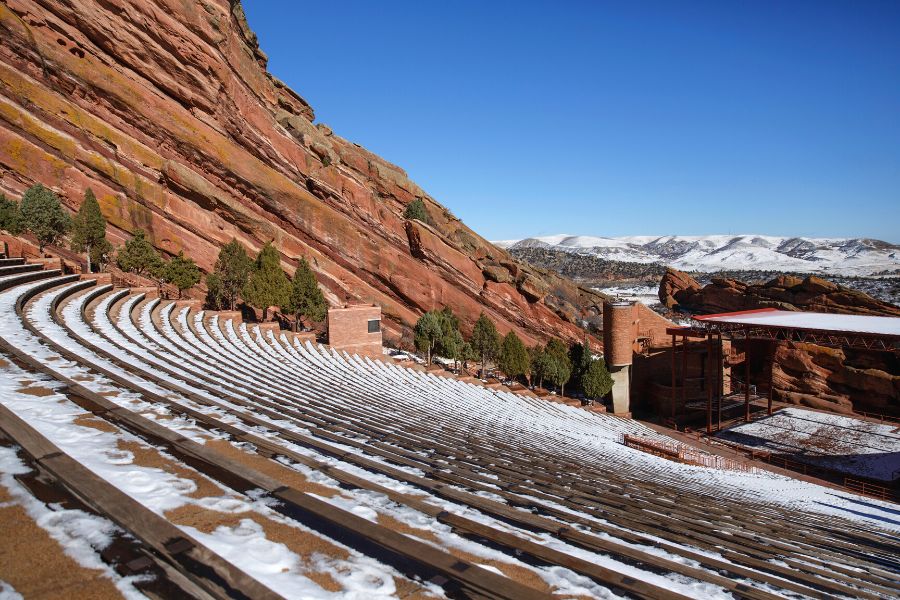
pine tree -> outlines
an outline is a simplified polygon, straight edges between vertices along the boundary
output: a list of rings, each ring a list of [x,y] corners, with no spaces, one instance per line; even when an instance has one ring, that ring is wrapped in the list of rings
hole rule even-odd
[[[478,359],[477,353],[472,346],[470,342],[464,341],[460,352],[463,370],[468,372],[468,365],[469,361]]]
[[[471,343],[473,348],[481,358],[481,378],[484,379],[485,375],[487,361],[493,359],[499,351],[500,347],[500,337],[493,322],[482,312],[479,318],[474,325]]]
[[[214,272],[206,275],[205,279],[207,290],[205,302],[205,308],[212,310],[222,310],[224,306],[223,304],[224,298],[222,279],[218,272]]]
[[[514,331],[510,331],[503,339],[499,359],[499,367],[509,378],[514,380],[518,377],[526,374],[529,370],[530,362],[527,349],[521,340]]]
[[[38,183],[27,190],[21,200],[19,208],[19,225],[22,230],[32,233],[37,239],[41,254],[46,245],[56,244],[68,231],[71,226],[71,218],[63,207],[57,195],[51,190]]]
[[[235,310],[238,297],[247,283],[253,264],[242,244],[233,238],[232,241],[222,247],[220,251],[212,273],[207,276],[208,300],[213,305],[220,308],[226,307],[230,310]]]
[[[192,259],[184,257],[183,251],[159,268],[159,279],[163,282],[169,283],[175,286],[179,290],[178,297],[181,298],[183,291],[192,287],[200,282],[200,270]]]
[[[576,343],[571,346],[569,350],[569,356],[572,367],[571,381],[569,382],[576,388],[582,388],[582,381],[585,374],[592,363],[592,355],[586,335],[584,343]]]
[[[13,235],[17,235],[20,233],[19,220],[19,213],[18,204],[14,201],[6,198],[4,194],[0,193],[0,230],[4,230]]]
[[[544,351],[547,356],[546,361],[547,371],[545,375],[553,384],[560,387],[560,395],[564,397],[564,387],[571,377],[572,365],[566,346],[559,340],[555,339],[551,339],[547,344]]]
[[[291,292],[291,285],[281,266],[279,253],[271,243],[267,243],[259,252],[248,280],[243,290],[243,296],[248,305],[263,310],[263,321],[268,320],[268,306],[284,306],[288,303]]]
[[[549,360],[548,356],[541,345],[537,344],[533,348],[529,349],[530,365],[530,369],[532,381],[537,381],[538,387],[543,387],[543,381],[549,370]]]
[[[466,360],[466,342],[461,332],[457,329],[452,329],[449,333],[445,333],[442,342],[443,351],[447,357],[454,359],[454,370],[458,370],[458,362]]]
[[[87,259],[88,272],[92,272],[92,263],[95,258],[100,258],[109,252],[111,245],[106,239],[106,220],[103,216],[96,198],[92,191],[89,187],[85,192],[83,202],[72,222],[71,250],[78,253],[86,253]]]
[[[601,398],[607,395],[611,390],[613,386],[613,381],[602,357],[592,361],[583,377],[583,387],[585,396],[592,399]]]
[[[427,366],[431,364],[432,354],[442,339],[443,331],[441,324],[441,319],[438,312],[434,311],[428,311],[419,318],[414,329],[414,337],[416,349],[426,353]]]
[[[430,222],[426,207],[422,199],[416,198],[408,204],[404,212],[404,218],[411,220],[415,219],[427,224]]]
[[[314,322],[319,322],[325,319],[327,312],[327,304],[324,296],[318,286],[315,275],[306,259],[302,257],[294,274],[289,299],[287,306],[283,307],[285,311],[295,316],[294,330],[297,330],[300,319],[304,317]]]
[[[117,266],[124,271],[134,273],[142,276],[146,275],[155,276],[163,266],[163,261],[151,243],[146,237],[144,230],[138,229],[134,234],[118,251],[116,257]]]

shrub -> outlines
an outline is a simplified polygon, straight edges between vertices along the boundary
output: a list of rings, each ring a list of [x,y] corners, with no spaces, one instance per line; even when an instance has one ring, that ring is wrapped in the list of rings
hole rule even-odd
[[[430,223],[429,216],[425,205],[422,199],[416,198],[408,204],[404,212],[404,218],[412,220],[418,220],[424,223]]]
[[[21,230],[31,232],[37,239],[41,253],[46,245],[55,244],[67,233],[71,226],[71,219],[63,207],[57,195],[51,190],[38,183],[27,190],[23,196],[19,208],[19,218],[18,223]]]
[[[183,252],[179,252],[179,254],[167,263],[158,268],[158,273],[159,279],[163,282],[169,283],[175,286],[179,291],[179,299],[184,290],[188,289],[199,283],[201,277],[199,268],[192,259],[184,257]]]
[[[147,238],[144,230],[138,228],[131,239],[127,240],[123,246],[119,248],[116,257],[116,263],[121,270],[139,275],[155,275],[163,265],[163,261]]]
[[[13,235],[20,233],[18,204],[15,201],[7,199],[5,195],[0,192],[0,229],[4,230]]]

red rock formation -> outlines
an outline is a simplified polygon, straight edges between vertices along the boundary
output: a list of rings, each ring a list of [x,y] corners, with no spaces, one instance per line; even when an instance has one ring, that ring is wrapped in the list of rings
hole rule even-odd
[[[523,265],[475,234],[407,177],[402,169],[316,123],[309,104],[266,71],[266,59],[237,2],[222,0],[200,2],[104,0],[0,0],[0,190],[15,197],[36,181],[54,188],[71,209],[76,209],[87,186],[93,189],[109,222],[114,244],[143,227],[157,248],[173,255],[183,248],[203,269],[210,269],[221,245],[234,237],[253,249],[273,239],[289,271],[300,255],[307,256],[333,303],[357,300],[382,304],[388,336],[396,336],[425,310],[448,305],[460,315],[465,329],[485,310],[503,332],[513,328],[530,340],[558,336],[581,339],[575,321],[596,316],[603,298],[554,275]],[[416,197],[425,201],[432,225],[404,222],[404,207]]]
[[[698,314],[718,313],[771,307],[786,310],[801,310],[832,313],[900,316],[900,307],[874,298],[865,293],[836,284],[815,276],[810,276],[804,279],[788,275],[782,275],[764,284],[747,284],[737,280],[725,278],[713,278],[710,284],[702,286],[687,273],[668,268],[660,283],[659,297],[664,306]]]
[[[900,358],[893,353],[828,348],[809,344],[777,344],[774,358],[773,383],[776,400],[840,412],[850,412],[855,409],[883,414],[900,415]],[[780,276],[765,284],[751,285],[731,279],[713,279],[711,283],[702,287],[688,274],[669,268],[661,280],[659,296],[665,306],[696,314],[705,314],[771,307],[786,310],[804,310],[820,312],[892,316],[900,317],[900,307],[876,299],[862,292],[843,287],[814,276],[803,279],[786,275]]]

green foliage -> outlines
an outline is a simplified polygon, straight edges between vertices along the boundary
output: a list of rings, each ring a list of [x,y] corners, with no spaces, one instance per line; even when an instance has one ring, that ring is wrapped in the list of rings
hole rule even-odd
[[[582,381],[585,374],[592,363],[592,355],[586,339],[586,344],[576,343],[571,346],[568,353],[572,367],[572,371],[570,384],[577,388],[582,387]]]
[[[155,276],[163,265],[163,261],[147,238],[144,230],[138,229],[134,234],[118,251],[116,257],[116,263],[121,270],[141,275],[148,275]]]
[[[443,336],[443,332],[441,318],[438,311],[428,311],[419,318],[414,329],[414,342],[417,350],[421,352],[425,352],[427,357],[427,364],[431,365],[432,354],[440,342]]]
[[[224,307],[225,296],[223,292],[223,285],[221,276],[217,272],[213,272],[206,275],[205,279],[207,290],[205,301],[205,308],[212,310],[222,310]]]
[[[4,194],[0,193],[0,229],[4,230],[13,235],[20,233],[18,204],[14,201],[6,198]]]
[[[441,344],[442,348],[441,353],[448,358],[453,359],[455,363],[466,359],[466,342],[459,329],[455,328],[444,334]]]
[[[269,306],[287,306],[291,293],[291,284],[281,267],[279,252],[268,242],[260,251],[254,264],[248,280],[243,289],[243,298],[251,306],[263,310],[263,319],[267,320],[267,310]]]
[[[547,354],[542,346],[538,344],[529,350],[531,374],[532,379],[537,381],[539,386],[543,388],[543,381],[550,369],[550,356]]]
[[[544,375],[552,383],[561,388],[561,395],[564,395],[564,387],[571,377],[572,365],[566,346],[559,339],[551,339],[547,344],[544,350],[546,356],[546,366],[547,370]]]
[[[88,254],[89,260],[89,268],[96,267],[97,271],[103,271],[110,262],[114,248],[112,244],[104,237],[92,245]]]
[[[295,272],[287,305],[282,308],[288,312],[294,315],[296,319],[295,324],[303,317],[315,322],[320,322],[325,319],[327,312],[327,304],[323,295],[318,286],[315,275],[305,258],[301,258],[300,262]]]
[[[466,343],[459,329],[459,320],[448,307],[438,310],[429,311],[422,315],[418,321],[414,330],[414,342],[417,350],[426,353],[428,364],[431,364],[432,354],[437,354],[455,361],[466,360],[465,350]]]
[[[41,253],[46,245],[55,244],[67,233],[71,226],[71,219],[63,207],[57,195],[51,190],[38,183],[27,190],[21,200],[19,208],[19,225],[22,231],[31,232],[37,239]]]
[[[416,198],[408,204],[404,212],[404,218],[412,220],[413,219],[418,220],[424,223],[430,223],[430,219],[425,205],[422,199]]]
[[[88,271],[92,271],[92,264],[94,256],[93,249],[105,239],[106,233],[106,221],[103,216],[96,198],[92,191],[89,187],[85,192],[83,202],[72,222],[72,235],[70,243],[71,248],[74,252],[87,254],[88,260]]]
[[[485,366],[488,360],[493,359],[499,352],[501,343],[500,336],[493,322],[482,312],[479,318],[474,325],[471,342],[473,349],[477,352],[480,357],[482,362],[481,377],[484,378],[485,374]]]
[[[172,284],[179,289],[179,298],[183,291],[190,288],[199,283],[201,274],[199,269],[193,260],[189,258],[185,258],[182,251],[178,255],[168,262],[160,266],[158,270],[158,277],[160,281]]]
[[[247,283],[253,264],[242,244],[233,238],[232,241],[222,247],[217,258],[213,273],[207,274],[207,304],[217,309],[227,308],[235,311],[237,300]]]
[[[595,399],[604,397],[610,392],[613,386],[613,381],[602,357],[592,361],[592,362],[583,376],[582,385],[586,397]]]
[[[510,331],[503,339],[499,359],[499,367],[509,378],[514,379],[529,372],[530,366],[530,360],[527,349],[521,340],[514,331]]]

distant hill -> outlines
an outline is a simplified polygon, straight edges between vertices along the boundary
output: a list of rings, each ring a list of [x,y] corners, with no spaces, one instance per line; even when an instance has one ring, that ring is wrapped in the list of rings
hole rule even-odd
[[[531,248],[544,248],[591,256],[606,260],[630,263],[667,265],[682,270],[708,272],[743,270],[808,273],[816,273],[828,275],[867,276],[878,274],[900,275],[900,246],[879,240],[864,238],[813,238],[752,235],[658,236],[598,237],[560,234],[550,236],[493,242],[498,246],[512,250]]]

